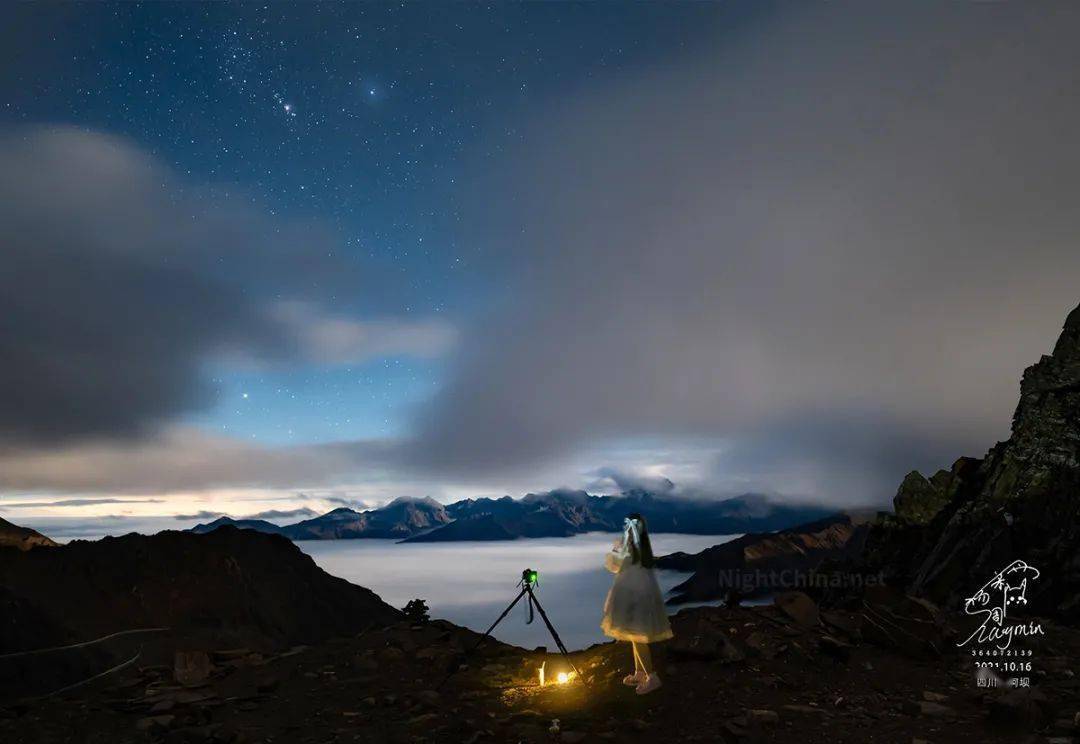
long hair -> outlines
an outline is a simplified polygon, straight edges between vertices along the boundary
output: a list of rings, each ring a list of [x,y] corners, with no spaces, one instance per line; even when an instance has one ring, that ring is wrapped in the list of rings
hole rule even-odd
[[[654,568],[654,558],[648,533],[648,527],[645,519],[640,513],[633,513],[628,515],[629,519],[637,520],[639,524],[640,553],[631,539],[629,546],[630,554],[632,562],[640,565],[645,568]]]

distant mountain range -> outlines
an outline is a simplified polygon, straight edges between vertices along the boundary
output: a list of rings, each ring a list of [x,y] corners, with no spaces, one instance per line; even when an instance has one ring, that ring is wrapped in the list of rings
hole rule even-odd
[[[340,508],[318,517],[282,527],[262,520],[237,520],[227,517],[193,527],[192,532],[205,533],[226,525],[280,535],[296,540],[373,538],[394,539],[410,542],[489,541],[533,537],[564,537],[592,531],[620,532],[626,514],[637,512],[644,515],[652,532],[678,532],[703,535],[774,531],[829,516],[835,511],[818,506],[795,506],[773,503],[762,495],[750,494],[723,500],[689,499],[634,489],[617,496],[593,496],[584,491],[556,490],[515,499],[511,497],[468,499],[445,505],[430,498],[400,498],[383,507],[364,511]]]

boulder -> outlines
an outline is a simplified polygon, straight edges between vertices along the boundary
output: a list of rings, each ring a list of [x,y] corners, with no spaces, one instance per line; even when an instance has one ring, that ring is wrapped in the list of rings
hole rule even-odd
[[[174,678],[179,684],[190,687],[198,686],[206,683],[209,678],[213,668],[208,654],[203,651],[176,651],[174,659]]]
[[[794,591],[779,594],[774,598],[774,603],[782,612],[802,627],[814,627],[820,624],[820,616],[818,606],[809,596],[802,592]]]

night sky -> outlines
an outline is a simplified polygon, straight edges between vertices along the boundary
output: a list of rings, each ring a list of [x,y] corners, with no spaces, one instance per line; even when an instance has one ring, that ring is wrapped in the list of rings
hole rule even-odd
[[[431,319],[468,312],[485,284],[477,246],[462,241],[462,194],[473,171],[499,167],[500,155],[526,138],[516,119],[589,81],[642,69],[701,37],[721,13],[719,8],[694,8],[571,6],[394,4],[232,5],[210,3],[12,8],[3,84],[4,123],[61,123],[120,136],[171,168],[182,180],[241,200],[284,220],[314,220],[335,234],[327,249],[358,272],[381,275],[379,291],[348,292],[321,299],[343,313]],[[215,376],[220,403],[192,420],[265,442],[321,441],[402,433],[402,408],[430,396],[440,377],[438,360],[393,356],[354,366],[293,368],[270,376],[224,370]]]
[[[608,492],[638,485],[706,498],[761,491],[780,499],[882,505],[907,470],[945,466],[1006,436],[1022,369],[1050,349],[1064,315],[1079,302],[1076,197],[1080,195],[1078,13],[1067,5],[967,4],[881,7],[802,4],[124,4],[7,6],[0,36],[0,211],[6,270],[0,273],[0,516],[53,529],[113,531],[183,523],[214,514],[305,514],[410,495],[450,499],[570,486]]]

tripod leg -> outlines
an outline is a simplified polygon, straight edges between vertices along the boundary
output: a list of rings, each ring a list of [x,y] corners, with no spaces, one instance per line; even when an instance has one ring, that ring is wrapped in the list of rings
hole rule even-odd
[[[506,608],[478,640],[473,649],[474,650],[490,635],[495,628],[516,605],[526,593],[526,589],[523,588],[517,596]]]
[[[464,658],[468,658],[468,656],[476,650],[520,600],[526,594],[527,590],[524,587],[515,598],[477,641],[472,648],[465,652]],[[436,689],[441,689],[442,687],[458,669],[460,665],[455,665],[439,685]]]
[[[586,686],[588,688],[588,683],[585,678],[576,667],[570,658],[569,653],[543,608],[531,590],[527,588],[531,601],[534,603],[558,648],[573,670]]]

